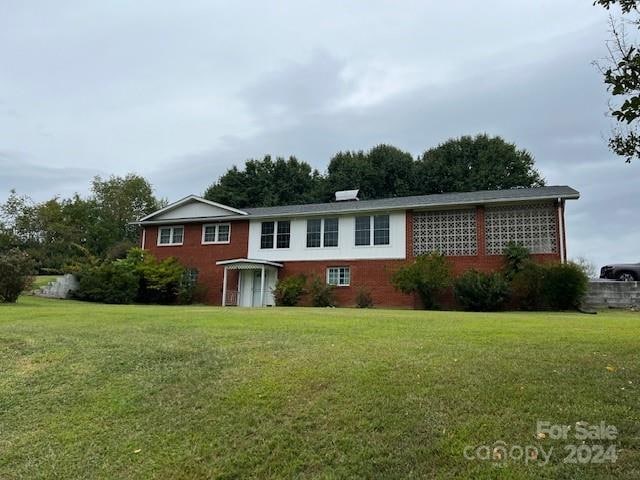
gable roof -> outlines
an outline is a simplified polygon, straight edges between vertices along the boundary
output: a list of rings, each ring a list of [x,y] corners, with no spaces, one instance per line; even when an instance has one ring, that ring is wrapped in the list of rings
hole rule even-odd
[[[580,195],[578,191],[568,186],[548,186],[544,187],[523,188],[435,194],[392,198],[373,200],[362,200],[355,202],[340,202],[253,208],[248,208],[241,210],[224,205],[193,195],[184,198],[135,222],[139,224],[153,224],[164,223],[158,217],[189,202],[201,202],[228,211],[229,215],[222,216],[171,218],[172,223],[183,222],[212,221],[239,219],[266,218],[329,214],[344,214],[348,213],[416,209],[424,209],[444,207],[466,206],[533,201],[578,199]]]
[[[199,203],[225,211],[230,215],[236,216],[239,215],[246,216],[247,212],[225,205],[205,199],[195,195],[190,195],[183,198],[138,220],[140,222],[152,221],[154,219],[186,205],[192,203]],[[207,218],[213,218],[212,216]]]

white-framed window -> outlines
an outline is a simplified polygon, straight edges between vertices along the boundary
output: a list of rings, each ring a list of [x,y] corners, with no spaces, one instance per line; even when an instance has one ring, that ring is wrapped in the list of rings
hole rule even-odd
[[[209,224],[203,225],[202,232],[202,244],[217,244],[230,243],[230,237],[231,225],[228,223],[222,223],[218,224]]]
[[[383,215],[363,216],[359,216],[355,217],[355,246],[368,246],[372,245],[379,246],[390,244],[390,222],[388,213]]]
[[[332,247],[338,247],[338,218],[327,218],[323,219],[307,219],[307,233],[306,244],[307,248]]]
[[[261,236],[260,249],[270,249],[274,248],[281,249],[290,248],[290,243],[291,229],[289,220],[283,221],[267,221],[261,223]]]
[[[329,267],[327,270],[327,282],[329,285],[340,286],[350,286],[350,267],[344,266],[338,267]]]
[[[184,226],[169,226],[165,227],[158,227],[158,234],[157,245],[159,246],[182,245],[184,238]]]

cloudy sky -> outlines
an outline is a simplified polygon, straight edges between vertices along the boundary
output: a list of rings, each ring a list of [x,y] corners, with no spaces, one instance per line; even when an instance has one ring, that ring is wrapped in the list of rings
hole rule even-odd
[[[640,161],[630,165],[606,151],[606,138],[612,126],[606,114],[608,97],[592,60],[604,57],[608,14],[585,0],[498,0],[449,2],[431,1],[223,1],[45,1],[1,0],[0,5],[0,202],[12,187],[39,200],[58,194],[85,193],[91,176],[138,172],[151,180],[159,196],[174,200],[189,193],[200,193],[230,166],[264,154],[295,155],[323,171],[331,155],[341,149],[367,149],[379,143],[391,143],[416,155],[451,137],[482,132],[501,136],[532,152],[548,184],[568,184],[580,190],[583,198],[568,205],[567,220],[569,255],[584,255],[598,264],[611,261],[640,261]]]

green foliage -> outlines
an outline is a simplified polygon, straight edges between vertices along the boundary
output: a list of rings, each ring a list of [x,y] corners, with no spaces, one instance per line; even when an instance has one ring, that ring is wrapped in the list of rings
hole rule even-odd
[[[335,288],[333,285],[329,285],[318,276],[314,276],[309,287],[309,293],[311,298],[311,302],[314,307],[331,307],[335,306],[334,292]]]
[[[133,303],[138,294],[140,279],[135,270],[125,262],[119,261],[114,262],[106,262],[98,266],[91,266],[80,271],[76,274],[79,281],[79,288],[71,293],[73,297],[80,300],[112,304],[126,304]]]
[[[558,263],[550,264],[546,266],[546,273],[543,293],[548,307],[555,310],[566,310],[578,308],[587,292],[588,284],[588,277],[580,266],[570,262],[562,264]]]
[[[522,267],[513,277],[511,281],[511,291],[514,302],[521,308],[525,310],[538,310],[544,307],[544,303],[543,293],[545,278],[545,268],[541,265],[530,261],[525,263]]]
[[[144,303],[150,303],[169,304],[175,302],[182,287],[185,279],[186,269],[175,257],[170,257],[160,261],[148,252],[137,247],[130,250],[124,263],[129,266],[136,274],[140,280],[139,290],[137,296],[137,301]]]
[[[509,297],[509,285],[502,274],[498,273],[483,273],[473,269],[467,271],[455,280],[454,285],[454,292],[458,303],[468,310],[475,311],[496,311],[502,308]]]
[[[431,309],[438,307],[437,298],[451,282],[451,275],[450,266],[445,256],[439,253],[434,252],[432,253],[418,256],[413,263],[407,265],[401,268],[392,275],[391,281],[395,288],[404,293],[417,293],[422,302],[424,308]]]
[[[301,298],[306,292],[306,277],[303,275],[293,275],[280,279],[279,279],[274,290],[274,297],[277,306],[294,306],[298,304]]]
[[[530,254],[527,248],[514,242],[509,242],[503,253],[504,257],[504,271],[505,277],[510,281],[516,274],[523,269],[526,264],[530,261]]]
[[[359,308],[373,308],[373,299],[370,291],[363,288],[359,288],[356,295],[356,306]]]
[[[239,208],[261,206],[286,205],[304,203],[313,203],[324,196],[321,191],[324,186],[322,177],[317,170],[312,170],[310,165],[293,157],[286,160],[278,156],[275,161],[268,155],[262,160],[247,160],[243,171],[234,166],[205,191],[204,197],[210,200]]]
[[[559,263],[539,264],[529,262],[514,277],[511,284],[513,298],[520,307],[527,310],[538,310],[542,309],[565,310],[578,308],[588,289],[588,277],[580,266],[571,262],[563,264]]]
[[[62,272],[68,264],[81,262],[86,255],[80,249],[86,249],[91,255],[101,258],[116,258],[122,255],[124,246],[138,243],[138,227],[129,225],[130,222],[157,209],[161,204],[153,197],[151,186],[144,178],[130,174],[124,177],[110,177],[107,181],[97,177],[93,180],[91,196],[85,199],[77,195],[67,199],[54,198],[43,202],[37,203],[12,191],[6,202],[0,206],[0,251],[17,246],[30,254],[35,261],[39,271]]]
[[[28,289],[31,285],[33,281],[33,276],[35,268],[35,264],[33,260],[27,253],[15,248],[4,253],[0,253],[0,303],[14,303],[22,292]]]
[[[416,187],[414,175],[414,160],[410,154],[392,146],[381,144],[366,152],[340,152],[333,157],[329,164],[326,180],[331,190],[330,195],[336,191],[358,188],[362,199],[373,199],[411,195],[420,190]]]
[[[460,192],[482,190],[505,189],[520,187],[532,187],[544,185],[544,180],[534,166],[534,159],[527,151],[518,149],[514,144],[507,142],[500,137],[492,137],[485,134],[473,137],[467,136],[449,140],[435,148],[426,151],[416,163],[416,178],[421,189],[426,193]]]
[[[188,271],[176,258],[170,257],[160,261],[148,252],[136,247],[130,250],[125,259],[108,260],[100,264],[90,264],[80,265],[76,270],[80,285],[78,290],[74,294],[75,298],[90,301],[108,303],[130,303],[134,302],[166,304],[179,303],[191,303],[197,290],[196,285]]]
[[[608,10],[613,6],[620,6],[621,18],[617,19],[611,18],[611,32],[612,38],[607,42],[608,58],[597,63],[603,75],[605,84],[612,95],[618,102],[610,102],[610,113],[617,123],[609,142],[609,148],[618,155],[625,157],[627,162],[640,157],[640,136],[638,132],[638,120],[640,116],[640,50],[637,44],[637,33],[640,28],[640,14],[639,10],[640,2],[636,0],[596,0],[593,5],[600,5]],[[629,29],[636,29],[636,34],[631,36],[626,34]]]

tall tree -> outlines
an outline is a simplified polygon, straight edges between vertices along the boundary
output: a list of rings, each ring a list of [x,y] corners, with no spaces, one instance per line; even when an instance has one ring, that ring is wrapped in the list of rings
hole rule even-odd
[[[544,185],[544,180],[534,166],[534,158],[525,150],[520,150],[513,144],[507,142],[500,137],[493,137],[484,134],[473,137],[465,136],[450,140],[425,152],[418,161],[416,167],[416,179],[420,194],[500,189],[507,189],[517,187],[532,187]]]
[[[152,185],[143,177],[129,173],[125,177],[113,176],[106,179],[96,176],[92,183],[92,192],[98,214],[97,224],[103,239],[102,246],[105,248],[121,241],[137,242],[138,236],[138,227],[128,224],[158,209],[160,202],[154,197]]]
[[[366,152],[361,151],[353,152],[340,152],[331,159],[328,168],[327,182],[333,191],[360,188],[360,196],[364,199],[374,199],[397,196],[411,195],[415,191],[414,160],[410,154],[390,145],[381,144]]]
[[[323,196],[323,178],[317,170],[313,170],[309,164],[292,157],[285,159],[279,156],[274,160],[268,155],[261,160],[250,159],[246,161],[244,169],[240,170],[235,166],[230,169],[205,191],[204,198],[239,208],[310,203],[321,200]]]
[[[640,0],[596,0],[593,5],[599,5],[609,10],[613,7],[619,7],[620,18],[611,17],[611,33],[612,37],[607,43],[609,57],[600,62],[596,62],[604,77],[604,82],[614,98],[610,106],[610,113],[617,123],[608,142],[611,150],[618,155],[626,158],[629,163],[635,158],[640,158],[640,135],[638,121],[640,117],[640,53],[637,34],[640,29]],[[628,33],[627,26],[636,32],[632,38]]]

